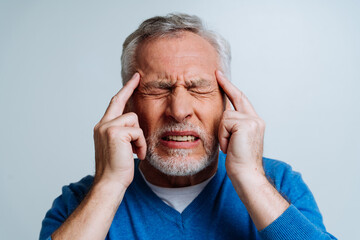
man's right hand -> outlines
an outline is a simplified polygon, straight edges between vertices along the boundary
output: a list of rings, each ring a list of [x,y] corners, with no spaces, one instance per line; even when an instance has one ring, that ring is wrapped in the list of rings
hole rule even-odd
[[[125,106],[140,81],[140,76],[137,72],[127,83],[112,99],[103,117],[95,127],[94,132],[96,167],[94,183],[92,187],[82,202],[66,220],[52,235],[52,240],[63,239],[105,239],[117,210],[122,200],[127,188],[133,180],[134,170],[134,166],[133,153],[136,153],[140,159],[144,159],[146,154],[146,142],[142,131],[139,126],[136,113],[127,113],[123,114]]]
[[[131,79],[126,84],[112,99],[103,117],[94,129],[95,156],[96,164],[96,169],[94,183],[111,181],[122,185],[125,189],[129,186],[133,179],[134,171],[133,153],[136,153],[140,159],[144,159],[146,154],[146,144],[142,129],[139,126],[138,118],[136,114],[132,112],[123,114],[127,102],[140,82],[140,77],[139,73],[135,73]]]

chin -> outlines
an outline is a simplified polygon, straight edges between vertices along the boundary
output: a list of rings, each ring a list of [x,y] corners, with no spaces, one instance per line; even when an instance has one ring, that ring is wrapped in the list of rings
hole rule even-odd
[[[215,135],[209,134],[203,129],[196,125],[186,122],[181,123],[169,123],[161,127],[161,129],[154,131],[146,138],[147,148],[146,159],[154,168],[167,175],[174,176],[189,176],[197,174],[212,164],[217,158],[219,149],[219,145]],[[187,139],[179,139],[180,136]]]
[[[151,165],[158,170],[164,174],[172,176],[191,176],[196,174],[200,172],[209,166],[214,162],[217,157],[218,153],[218,146],[216,151],[213,151],[209,154],[205,154],[198,156],[192,154],[192,150],[186,149],[172,149],[168,150],[166,154],[159,154],[153,149],[148,149],[146,158]]]

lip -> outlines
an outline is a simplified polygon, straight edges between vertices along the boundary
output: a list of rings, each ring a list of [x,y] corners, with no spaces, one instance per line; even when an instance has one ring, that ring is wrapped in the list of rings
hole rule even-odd
[[[199,136],[196,132],[192,131],[174,131],[170,132],[167,132],[162,135],[161,138],[163,138],[167,136],[189,136],[187,135],[196,136],[194,137],[199,138]]]
[[[192,131],[175,131],[173,132],[167,132],[162,135],[160,139],[160,143],[164,146],[168,148],[181,149],[189,149],[197,147],[200,143],[200,139],[198,134],[196,132]],[[197,139],[191,142],[186,142],[168,141],[164,140],[163,138],[167,136],[190,136],[188,135],[195,136]]]

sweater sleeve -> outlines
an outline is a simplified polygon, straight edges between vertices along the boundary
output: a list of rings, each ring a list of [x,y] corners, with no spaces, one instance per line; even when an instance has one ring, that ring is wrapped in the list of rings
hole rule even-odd
[[[263,240],[311,240],[313,239],[320,240],[337,239],[326,231],[320,211],[310,190],[303,180],[300,173],[293,171],[289,165],[282,162],[268,159],[264,159],[264,165],[265,171],[269,179],[280,193],[289,201],[290,205],[287,210],[272,223],[264,229],[259,232],[260,235]]]
[[[89,190],[93,179],[91,176],[87,176],[80,181],[76,183],[71,184],[62,188],[62,194],[55,199],[50,210],[46,214],[43,220],[39,238],[41,240],[51,240],[51,234],[56,231],[77,207],[83,199]]]

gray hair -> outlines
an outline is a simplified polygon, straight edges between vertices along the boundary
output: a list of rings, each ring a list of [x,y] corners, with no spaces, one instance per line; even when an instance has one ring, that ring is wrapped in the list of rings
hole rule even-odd
[[[148,39],[160,38],[168,36],[173,36],[182,31],[188,31],[196,34],[202,37],[210,43],[216,49],[219,59],[220,69],[230,80],[231,70],[230,71],[231,56],[230,45],[224,38],[217,33],[206,28],[206,27],[200,18],[194,15],[190,15],[178,13],[172,13],[163,17],[161,16],[157,16],[146,20],[131,34],[127,37],[123,44],[123,49],[121,59],[121,64],[122,68],[121,72],[123,84],[130,80],[130,79],[135,72],[136,59],[135,55],[138,47],[141,43]]]

